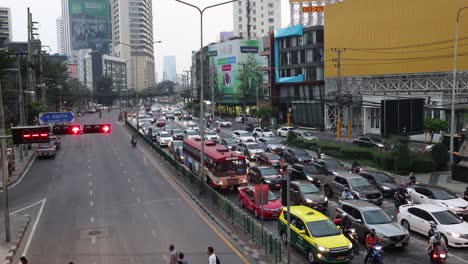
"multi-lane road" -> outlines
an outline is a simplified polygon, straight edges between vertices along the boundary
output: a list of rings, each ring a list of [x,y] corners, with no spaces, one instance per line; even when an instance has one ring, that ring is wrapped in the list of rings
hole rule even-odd
[[[184,252],[189,263],[207,263],[207,247],[212,245],[223,263],[252,263],[251,259],[241,254],[239,248],[212,222],[187,197],[172,179],[172,173],[161,167],[144,148],[131,148],[129,135],[122,125],[116,122],[118,111],[109,112],[104,113],[101,119],[94,113],[76,119],[79,124],[109,122],[112,126],[112,132],[108,134],[88,134],[62,136],[62,149],[58,151],[56,158],[48,160],[35,160],[21,181],[10,189],[10,204],[12,212],[30,214],[32,218],[31,224],[18,255],[26,255],[31,263],[63,264],[68,262],[93,264],[118,263],[169,263],[169,244],[175,244],[177,250]]]
[[[385,263],[391,263],[412,264],[429,262],[429,258],[427,255],[427,238],[423,236],[413,233],[411,233],[411,238],[409,246],[402,248],[389,249],[385,250],[384,256],[386,260]],[[468,264],[468,249],[460,249],[450,248],[447,264]],[[397,211],[391,199],[385,198],[382,208],[395,220]],[[229,128],[222,127],[220,134],[221,137],[232,137],[232,131],[239,129],[244,129],[246,125],[233,122],[233,127]],[[329,200],[329,207],[327,211],[327,215],[332,218],[335,214],[335,210],[338,205],[336,197]],[[277,234],[277,223],[273,220],[264,220],[263,225],[274,234]],[[239,204],[238,201],[239,198],[238,193],[223,193],[229,200],[235,204]],[[364,261],[364,245],[361,243],[361,253],[355,256],[354,263],[359,263]],[[186,124],[186,121],[166,121],[167,123],[179,128],[184,128]],[[293,250],[293,256],[295,261],[306,261],[304,257],[299,255],[297,251]],[[251,213],[246,211],[247,214],[253,216]],[[198,119],[193,121],[198,123]],[[275,191],[278,196],[279,192]]]

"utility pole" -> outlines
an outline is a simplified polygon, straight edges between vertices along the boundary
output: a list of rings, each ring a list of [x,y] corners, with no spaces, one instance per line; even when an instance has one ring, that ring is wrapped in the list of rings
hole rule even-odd
[[[10,225],[8,195],[8,189],[7,185],[8,181],[8,163],[6,149],[7,147],[5,133],[5,123],[3,103],[3,98],[1,90],[1,81],[0,84],[0,119],[1,141],[1,147],[2,169],[3,191],[4,220],[5,228],[5,242],[11,242],[10,229]]]
[[[211,82],[210,80],[211,90],[211,107],[212,113],[211,113],[213,121],[214,121],[215,117],[215,89],[214,85],[213,66],[211,66],[210,69],[210,74]]]
[[[33,33],[33,26],[31,14],[29,8],[27,8],[27,20],[28,18],[27,25],[28,39],[27,56],[27,60],[28,80],[28,89],[33,92],[34,85],[33,76],[32,57],[33,51],[32,47]]]
[[[250,4],[250,0],[247,0],[246,3],[246,11],[247,27],[247,39],[251,39],[251,30],[250,13],[251,9]]]
[[[40,76],[41,94],[41,102],[44,106],[46,103],[46,88],[44,83],[43,74],[43,54],[40,46],[39,48],[39,55],[40,65],[39,63],[40,69]]]
[[[337,63],[333,66],[337,68],[337,87],[338,93],[336,96],[337,100],[336,100],[338,104],[336,112],[336,122],[337,138],[341,140],[341,115],[343,104],[342,92],[341,81],[341,52],[345,51],[345,49],[337,48],[332,48],[331,50],[337,53],[337,59],[333,59],[333,61]],[[348,117],[348,125],[350,121]]]
[[[25,125],[24,122],[24,108],[22,80],[22,77],[20,63],[20,58],[18,57],[16,57],[16,65],[18,72],[17,72],[19,95],[19,105],[20,121],[20,125]],[[19,151],[20,153],[20,160],[23,160],[24,156],[23,155],[24,145],[22,144],[21,143]]]

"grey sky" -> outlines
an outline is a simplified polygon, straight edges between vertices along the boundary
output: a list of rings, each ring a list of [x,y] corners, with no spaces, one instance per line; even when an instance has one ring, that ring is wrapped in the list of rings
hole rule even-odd
[[[199,49],[200,45],[199,20],[199,13],[193,8],[184,5],[172,0],[153,0],[153,18],[154,40],[161,40],[162,44],[155,44],[155,50],[156,70],[159,74],[159,80],[162,76],[162,70],[163,56],[168,55],[176,55],[176,60],[178,74],[184,70],[188,70],[191,64],[191,51]],[[54,53],[57,52],[56,29],[56,20],[61,14],[61,0],[0,0],[0,6],[11,8],[13,29],[13,41],[25,41],[27,37],[26,32],[27,16],[27,7],[30,7],[33,16],[33,20],[40,22],[39,29],[39,33],[44,45],[49,45]],[[214,8],[205,12],[204,19],[204,44],[217,41],[219,37],[219,31],[232,31],[232,4],[227,5]],[[289,23],[289,7],[288,0],[282,0],[282,25],[286,27]],[[202,7],[221,2],[224,0],[185,0],[197,6]]]

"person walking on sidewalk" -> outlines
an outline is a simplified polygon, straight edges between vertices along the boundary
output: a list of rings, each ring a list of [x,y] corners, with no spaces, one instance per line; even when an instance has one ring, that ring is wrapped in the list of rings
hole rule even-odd
[[[220,262],[218,258],[214,253],[214,248],[210,246],[208,248],[208,256],[209,254],[208,264],[220,264]]]
[[[179,257],[178,264],[188,264],[188,263],[184,258],[184,254],[183,252],[179,252],[178,257]]]
[[[170,255],[170,260],[169,264],[178,264],[178,258],[177,253],[175,249],[175,246],[171,244],[169,247]]]
[[[20,262],[23,264],[29,264],[29,263],[25,256],[23,256],[20,258]]]

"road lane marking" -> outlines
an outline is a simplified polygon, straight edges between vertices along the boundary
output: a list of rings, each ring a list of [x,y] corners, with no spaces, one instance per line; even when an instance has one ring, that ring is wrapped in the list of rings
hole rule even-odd
[[[126,174],[127,173],[124,169],[123,173]]]
[[[33,226],[29,237],[26,244],[25,245],[23,252],[21,256],[26,256],[30,245],[39,221],[43,211],[45,204],[47,201],[47,199],[44,199],[40,202],[42,202],[42,204],[40,208],[37,216]]]
[[[91,162],[88,158],[88,163],[90,163]]]
[[[41,200],[37,202],[27,206],[23,208],[22,208],[10,213],[10,215],[14,215],[21,211],[28,209],[38,204],[42,203],[45,199]]]
[[[156,232],[153,228],[151,231],[151,232],[154,237],[157,237]]]
[[[91,196],[93,195],[93,191],[91,190],[89,190],[90,197]]]
[[[28,172],[30,168],[34,162],[37,156],[34,156],[33,160],[31,161],[21,176],[17,182],[13,184],[9,187],[7,188],[10,189],[11,189],[20,183],[24,177]],[[1,191],[0,189],[0,192],[3,192],[3,187]]]
[[[93,185],[91,181],[89,182],[89,186],[92,186]]]
[[[411,241],[416,241],[418,243],[423,245],[427,247],[427,242],[422,240],[418,238],[413,235],[411,237]],[[449,254],[450,257],[454,257],[462,262],[466,263],[468,264],[468,261],[463,258],[456,255],[452,253]]]
[[[93,174],[89,173],[89,177],[93,176],[91,175]]]
[[[131,188],[132,192],[135,192],[135,188],[133,187]]]
[[[243,263],[249,264],[249,261],[236,249],[232,243],[228,241],[214,225],[210,222],[208,220],[203,214],[200,209],[195,207],[195,206],[186,196],[183,191],[171,178],[166,175],[165,171],[156,160],[152,159],[150,154],[144,149],[139,146],[137,146],[144,154],[144,163],[146,157],[152,161],[151,164],[158,169],[161,174],[161,176],[165,178],[168,183],[176,190],[186,203],[190,207],[196,212],[205,224],[209,226],[224,243],[241,259]],[[128,131],[124,130],[129,137],[130,135]]]
[[[92,169],[91,168],[88,164],[88,169]]]
[[[120,166],[123,166],[123,163],[120,163]]]
[[[93,207],[94,203],[93,201],[90,201],[90,207]]]
[[[96,242],[96,236],[91,236],[91,242],[93,246]]]
[[[136,198],[138,203],[142,202],[141,201],[139,197]]]
[[[94,223],[95,220],[94,217],[91,217],[90,220],[91,223]]]
[[[148,218],[148,216],[146,212],[143,213],[144,218]]]
[[[128,179],[128,183],[131,183],[131,179],[129,177]]]

